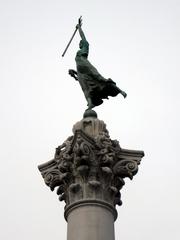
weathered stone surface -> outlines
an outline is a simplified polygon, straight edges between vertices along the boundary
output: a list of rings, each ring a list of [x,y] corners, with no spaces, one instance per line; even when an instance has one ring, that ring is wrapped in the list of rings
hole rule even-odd
[[[143,151],[138,151],[123,149],[120,146],[118,141],[110,139],[105,123],[95,117],[87,117],[76,123],[73,128],[74,135],[69,137],[65,142],[56,149],[54,159],[46,163],[39,166],[39,169],[44,179],[45,183],[49,186],[52,191],[57,187],[57,193],[59,196],[60,201],[65,201],[66,205],[66,210],[70,205],[83,200],[93,200],[105,202],[109,204],[114,208],[116,204],[120,205],[122,204],[120,191],[125,183],[123,179],[127,177],[131,179],[137,172],[141,159],[144,155]]]

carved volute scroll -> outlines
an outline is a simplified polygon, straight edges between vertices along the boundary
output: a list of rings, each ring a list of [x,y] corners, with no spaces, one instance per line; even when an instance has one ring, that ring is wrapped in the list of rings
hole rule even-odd
[[[69,137],[65,142],[56,149],[54,159],[46,163],[39,166],[39,169],[46,184],[53,191],[57,186],[57,193],[61,202],[64,200],[66,204],[66,208],[70,205],[79,201],[86,200],[100,200],[114,206],[122,204],[120,191],[125,183],[124,178],[128,177],[133,180],[133,176],[137,173],[141,159],[144,155],[143,151],[138,151],[122,149],[117,140],[111,140],[108,132],[105,123],[95,117],[86,117],[74,125],[73,130],[74,135]]]

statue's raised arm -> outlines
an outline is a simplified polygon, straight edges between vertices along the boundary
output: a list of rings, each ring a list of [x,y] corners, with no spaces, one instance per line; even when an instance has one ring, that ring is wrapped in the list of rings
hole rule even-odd
[[[89,49],[89,44],[86,38],[81,26],[82,26],[81,18],[80,20],[79,18],[79,22],[76,27],[78,29],[79,33],[79,34],[81,38],[79,45],[79,49],[80,48],[77,53],[77,56],[75,57],[79,56],[83,56],[87,58],[88,57]]]
[[[84,33],[82,30],[81,25],[82,27],[82,21],[80,17],[79,22],[76,27],[77,28],[78,28],[80,36],[83,41],[87,41]]]
[[[83,41],[87,41],[84,33],[82,30],[81,26],[79,26],[78,31],[79,29],[79,33],[81,37],[81,38]]]

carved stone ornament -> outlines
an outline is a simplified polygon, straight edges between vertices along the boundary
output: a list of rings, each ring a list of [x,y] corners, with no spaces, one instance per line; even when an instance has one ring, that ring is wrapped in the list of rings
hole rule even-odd
[[[57,187],[57,193],[59,196],[60,201],[65,201],[66,205],[66,209],[77,202],[88,201],[100,201],[105,203],[106,205],[114,207],[122,204],[120,191],[125,183],[124,178],[128,177],[132,180],[134,175],[137,173],[141,159],[144,155],[144,151],[139,151],[123,149],[120,146],[118,141],[110,139],[105,123],[95,117],[86,117],[74,125],[73,130],[74,135],[69,137],[65,142],[56,149],[54,159],[41,165],[38,167],[47,186],[49,186],[52,191]]]

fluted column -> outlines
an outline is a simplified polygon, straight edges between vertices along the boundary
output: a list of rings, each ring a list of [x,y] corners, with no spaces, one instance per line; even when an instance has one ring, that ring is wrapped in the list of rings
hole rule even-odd
[[[68,223],[67,240],[114,240],[114,222],[117,217],[116,205],[122,205],[120,190],[125,183],[123,179],[126,177],[132,178],[137,173],[141,158],[145,155],[142,151],[138,151],[122,149],[117,140],[111,140],[104,122],[98,119],[95,111],[85,112],[84,118],[73,126],[73,136],[71,136],[61,145],[56,150],[54,159],[38,167],[46,183],[53,191],[56,186],[60,201],[64,200],[66,204],[64,216]]]

